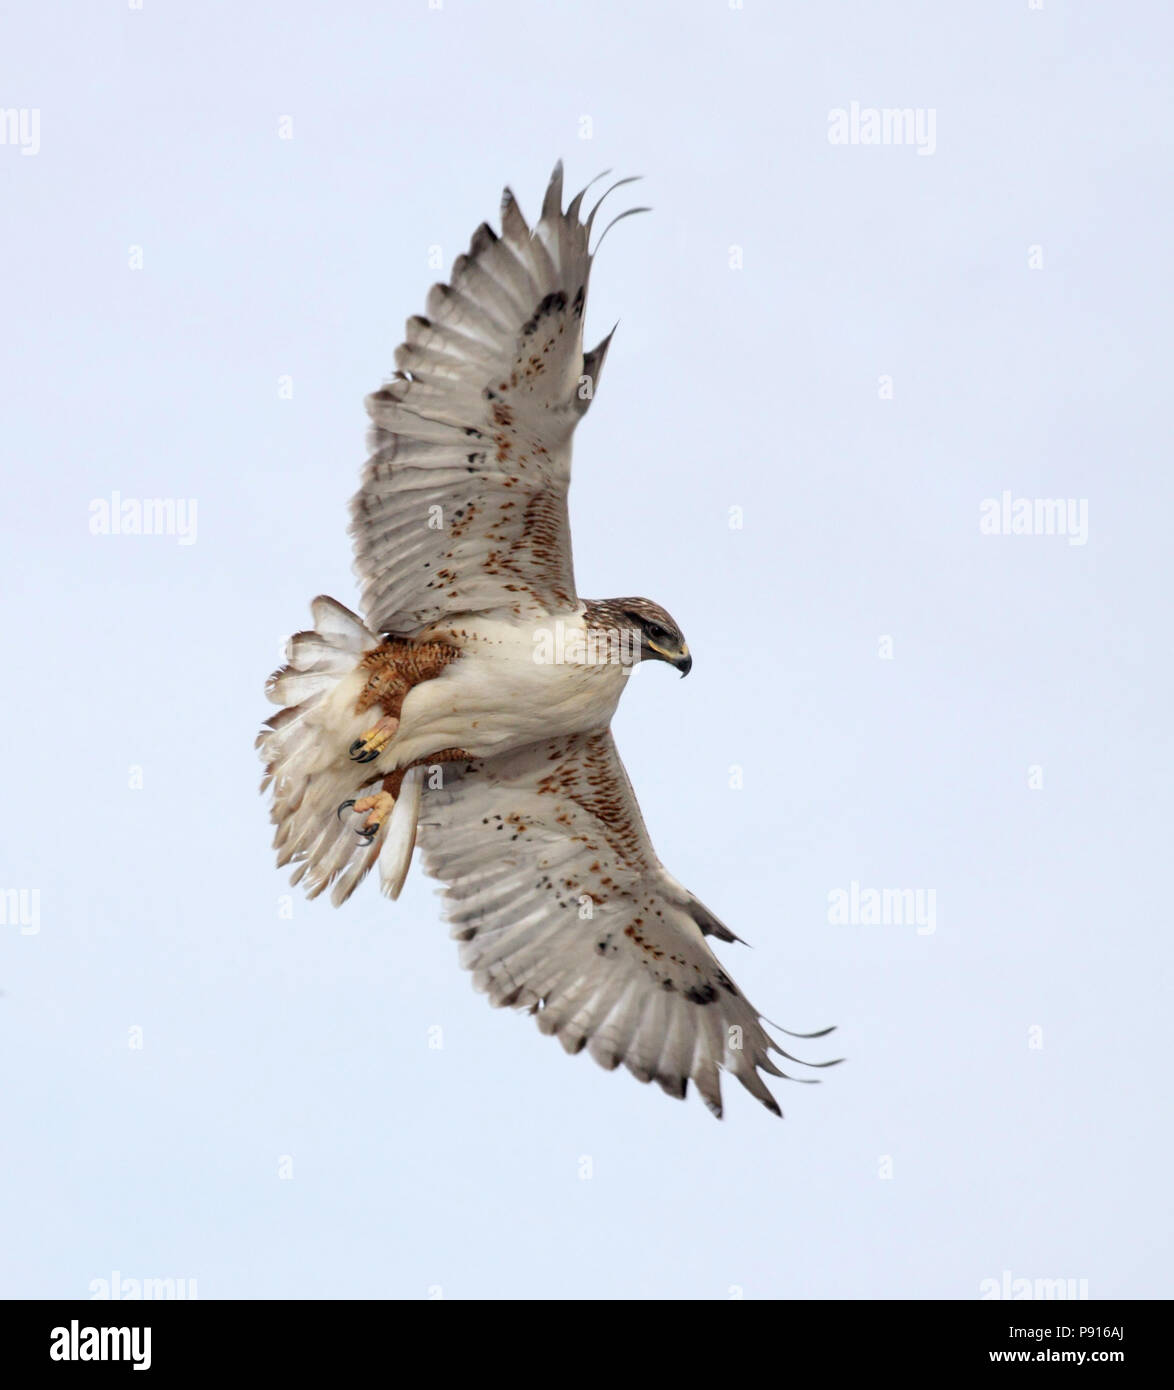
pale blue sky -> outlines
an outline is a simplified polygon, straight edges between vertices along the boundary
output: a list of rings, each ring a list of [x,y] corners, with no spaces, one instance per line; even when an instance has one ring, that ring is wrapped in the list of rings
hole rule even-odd
[[[0,1295],[84,1295],[98,1278],[196,1278],[200,1296],[572,1297],[976,1297],[985,1278],[1086,1278],[1091,1296],[1168,1296],[1170,768],[1170,18],[1160,4],[980,3],[472,3],[128,5],[16,1],[2,21],[0,108],[39,113],[39,151],[0,143],[6,794],[0,813],[0,888],[39,894],[39,931],[0,927]],[[621,705],[616,733],[662,859],[754,948],[722,947],[722,960],[765,1014],[796,1030],[841,1026],[812,1056],[847,1055],[818,1088],[780,1084],[781,1124],[728,1081],[726,1121],[563,1053],[524,1017],[491,1011],[460,970],[429,881],[415,875],[396,906],[365,885],[342,911],[296,898],[286,920],[251,740],[267,711],[261,684],[318,591],[355,602],[345,512],[365,453],[362,396],[389,372],[405,316],[422,310],[435,246],[447,269],[509,181],[530,214],[559,155],[574,187],[606,168],[647,175],[634,197],[656,211],[615,228],[595,268],[588,334],[621,322],[596,403],[578,438],[572,505],[582,594],[648,593],[680,620],[696,657],[690,680],[642,670]],[[196,540],[90,534],[90,504],[113,494],[197,500]],[[1089,538],[980,535],[980,504],[1002,495],[1086,500]],[[829,112],[853,104],[934,111],[936,149],[829,144]],[[937,929],[829,923],[829,893],[851,886],[934,889]]]

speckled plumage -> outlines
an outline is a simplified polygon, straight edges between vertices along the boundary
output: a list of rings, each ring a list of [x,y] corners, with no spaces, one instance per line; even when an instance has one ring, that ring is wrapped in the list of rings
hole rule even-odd
[[[427,871],[441,880],[462,961],[494,1004],[526,1009],[572,1053],[586,1048],[607,1069],[621,1065],[679,1097],[692,1079],[711,1111],[721,1115],[720,1070],[729,1071],[768,1108],[779,1111],[759,1072],[781,1075],[770,1054],[784,1055],[710,949],[706,938],[739,939],[659,864],[609,729],[633,662],[655,657],[687,673],[693,661],[678,626],[664,609],[643,597],[585,601],[576,593],[567,508],[572,432],[594,397],[611,336],[585,353],[582,324],[592,259],[589,240],[597,208],[581,219],[582,192],[564,212],[559,166],[532,231],[507,189],[500,236],[483,223],[446,284],[428,293],[427,316],[410,317],[392,381],[368,398],[372,450],[351,514],[365,622],[329,598],[314,600],[315,629],[295,635],[267,692],[282,708],[260,736],[280,864],[292,863],[311,897],[328,887],[341,904],[376,863],[385,893],[397,896],[418,841]],[[357,798],[370,819],[358,836],[348,818]]]

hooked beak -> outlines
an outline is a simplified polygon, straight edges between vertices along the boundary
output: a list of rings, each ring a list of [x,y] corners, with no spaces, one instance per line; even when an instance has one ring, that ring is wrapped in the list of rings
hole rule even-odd
[[[682,643],[680,650],[675,652],[662,647],[652,641],[647,641],[647,649],[657,654],[657,656],[673,666],[681,672],[682,678],[688,674],[692,666],[692,658],[686,644]]]

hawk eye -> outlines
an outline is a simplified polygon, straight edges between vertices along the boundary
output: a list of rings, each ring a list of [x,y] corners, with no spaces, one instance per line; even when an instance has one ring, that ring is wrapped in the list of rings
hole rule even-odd
[[[662,640],[668,637],[667,631],[660,625],[656,623],[649,623],[647,627],[647,632],[650,638],[654,640]]]

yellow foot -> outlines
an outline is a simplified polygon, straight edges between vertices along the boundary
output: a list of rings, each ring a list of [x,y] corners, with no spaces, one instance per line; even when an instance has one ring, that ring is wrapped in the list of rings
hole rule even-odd
[[[341,803],[338,810],[339,818],[345,809],[350,808],[357,814],[366,816],[363,827],[356,832],[366,844],[370,844],[393,809],[396,800],[388,793],[382,791],[377,794]]]
[[[399,726],[399,720],[390,716],[383,716],[372,728],[368,730],[350,746],[349,755],[352,760],[361,763],[368,763],[375,760],[394,736]]]

